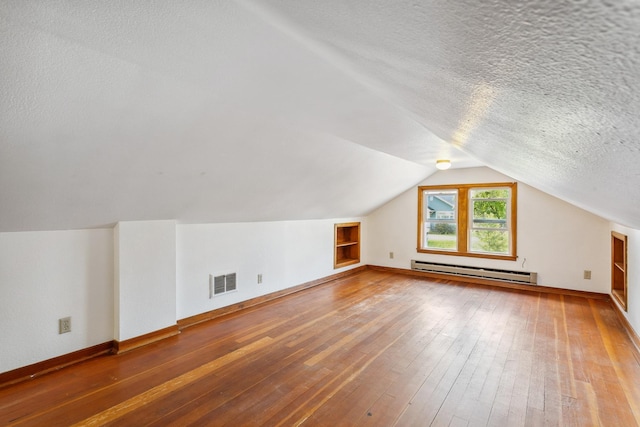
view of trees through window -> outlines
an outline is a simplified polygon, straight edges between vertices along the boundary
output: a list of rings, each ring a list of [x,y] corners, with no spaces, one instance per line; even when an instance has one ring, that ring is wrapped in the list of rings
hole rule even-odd
[[[513,254],[511,230],[512,216],[516,210],[511,201],[515,190],[515,184],[508,183],[503,185],[496,184],[484,186],[477,185],[432,187],[420,187],[421,219],[419,244],[421,249],[452,252],[458,254],[488,254],[509,256]],[[461,208],[464,212],[458,212]]]
[[[471,251],[489,252],[492,253],[508,253],[509,247],[509,239],[507,225],[507,207],[509,196],[509,189],[490,189],[488,190],[471,190],[470,195],[472,206],[473,217],[471,231]]]

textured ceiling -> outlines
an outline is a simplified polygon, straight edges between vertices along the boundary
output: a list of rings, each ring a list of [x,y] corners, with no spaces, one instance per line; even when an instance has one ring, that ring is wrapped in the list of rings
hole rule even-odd
[[[365,214],[435,172],[432,164],[440,157],[451,157],[457,167],[486,165],[607,218],[640,229],[640,5],[635,1],[425,2],[378,0],[356,2],[299,0],[218,2],[38,1],[4,1],[0,3],[0,231],[62,229],[104,226],[120,220],[171,219],[187,222],[225,222],[345,217]]]
[[[640,3],[635,0],[603,1],[453,1],[401,1],[376,0],[357,2],[297,0],[273,0],[268,8],[252,2],[253,9],[290,33],[301,34],[332,58],[390,101],[410,112],[428,129],[490,167],[607,218],[638,228],[640,224]]]

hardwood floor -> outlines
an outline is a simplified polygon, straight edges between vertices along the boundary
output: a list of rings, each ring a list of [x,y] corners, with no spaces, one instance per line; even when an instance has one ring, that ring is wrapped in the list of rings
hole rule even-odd
[[[332,426],[485,426],[553,425],[584,426],[632,426],[640,423],[640,367],[635,349],[607,301],[439,281],[370,270],[184,330],[180,335],[126,354],[101,357],[0,390],[0,425],[64,425],[183,426],[187,425],[278,426],[303,425]]]

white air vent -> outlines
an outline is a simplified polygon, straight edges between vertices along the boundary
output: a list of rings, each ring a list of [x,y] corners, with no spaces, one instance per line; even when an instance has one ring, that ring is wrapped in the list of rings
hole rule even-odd
[[[537,273],[533,272],[517,271],[478,267],[464,266],[450,264],[434,263],[423,261],[412,260],[411,265],[412,270],[460,276],[465,277],[472,277],[516,283],[529,284],[537,284]]]
[[[225,292],[228,292],[236,290],[236,272],[225,276],[226,287]]]
[[[209,284],[209,298],[236,290],[236,273],[230,273],[232,274],[222,275],[216,276],[210,275]]]
[[[225,276],[223,275],[221,276],[216,276],[214,279],[214,295],[217,295],[225,292]]]

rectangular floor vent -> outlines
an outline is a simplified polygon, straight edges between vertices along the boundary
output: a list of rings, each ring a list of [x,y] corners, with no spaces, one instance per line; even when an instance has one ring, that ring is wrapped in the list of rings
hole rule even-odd
[[[537,273],[533,272],[517,271],[478,267],[465,266],[412,260],[411,265],[412,270],[468,277],[482,278],[487,279],[514,283],[531,284],[537,284]]]

